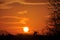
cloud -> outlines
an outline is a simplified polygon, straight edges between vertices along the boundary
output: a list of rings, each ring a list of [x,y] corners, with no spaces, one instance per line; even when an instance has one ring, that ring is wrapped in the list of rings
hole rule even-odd
[[[12,8],[8,6],[6,6],[15,2],[22,4],[22,5],[44,5],[44,4],[49,4],[48,2],[39,2],[39,0],[33,0],[33,2],[32,2],[32,0],[29,0],[29,1],[26,0],[3,0],[3,1],[0,1],[0,7],[1,9],[8,9],[9,8]],[[36,3],[36,2],[38,2]],[[27,2],[26,2],[27,1]],[[29,1],[30,1],[30,2]],[[31,3],[32,2],[32,3]],[[34,2],[34,3],[33,2]]]
[[[27,18],[21,18],[21,20],[17,22],[13,22],[9,21],[10,22],[4,22],[0,21],[0,23],[5,24],[26,24],[29,19]]]
[[[37,0],[36,1],[31,3],[32,2],[20,1],[16,1],[19,3],[25,5],[42,5],[49,4],[49,2],[36,2]],[[31,0],[31,1],[32,1],[33,0]]]
[[[4,1],[5,3],[2,2],[3,5],[7,5],[15,2],[23,2],[20,0],[6,0]]]
[[[27,18],[22,18],[20,21],[21,24],[26,24],[29,19]]]
[[[1,21],[0,19],[0,23],[5,24],[26,24],[29,19],[27,18],[21,18],[14,16],[2,16],[1,18],[0,16]],[[6,19],[7,18],[9,19]]]
[[[2,24],[20,24],[20,22],[0,22]]]
[[[9,0],[0,0],[0,9],[10,9],[11,7],[6,5],[7,2],[5,2]]]
[[[30,3],[22,2],[22,4],[29,5],[46,5],[50,3]]]
[[[27,14],[28,12],[29,11],[26,10],[18,12],[18,14]]]
[[[11,9],[12,8],[11,4],[9,7],[8,5],[16,2],[23,5],[41,5],[50,4],[47,2],[39,2],[42,0],[0,0],[0,9]]]
[[[5,0],[0,0],[0,4],[1,4],[5,3]]]
[[[9,6],[8,5],[13,3],[17,1],[15,0],[16,1],[12,0],[2,0],[4,1],[0,0],[0,9],[11,9],[13,7]]]
[[[0,9],[11,9],[12,7],[5,5],[0,5]]]
[[[19,17],[15,16],[4,16],[0,17],[1,18],[12,18],[19,19]]]
[[[42,5],[49,4],[48,1],[49,0],[25,0],[21,2],[22,4],[29,5]]]
[[[43,2],[44,4],[44,2],[48,2],[48,0],[25,0],[25,2],[32,3],[39,3]]]

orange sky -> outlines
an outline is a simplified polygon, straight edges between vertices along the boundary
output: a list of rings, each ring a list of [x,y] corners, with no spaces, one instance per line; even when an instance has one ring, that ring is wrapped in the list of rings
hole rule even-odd
[[[24,26],[28,26],[30,30],[29,31],[32,33],[33,31],[37,31],[41,33],[43,29],[46,30],[46,27],[45,27],[46,26],[46,21],[48,19],[47,16],[48,16],[49,10],[48,10],[48,5],[47,4],[48,4],[48,0],[41,0],[41,1],[40,0],[34,0],[32,1],[32,0],[10,0],[8,1],[8,0],[5,0],[5,1],[4,0],[0,0],[0,30],[5,30],[13,34],[18,34],[18,33],[25,33],[23,32],[23,29],[22,29]],[[40,4],[40,3],[43,3],[43,4]],[[39,3],[37,4],[37,3]],[[34,4],[35,3],[35,4]],[[47,4],[46,3],[47,3]]]

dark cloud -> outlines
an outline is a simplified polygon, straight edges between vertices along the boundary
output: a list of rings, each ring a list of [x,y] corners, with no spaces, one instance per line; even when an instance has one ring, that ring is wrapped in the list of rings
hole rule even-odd
[[[0,0],[0,4],[1,4],[5,3],[5,0]]]

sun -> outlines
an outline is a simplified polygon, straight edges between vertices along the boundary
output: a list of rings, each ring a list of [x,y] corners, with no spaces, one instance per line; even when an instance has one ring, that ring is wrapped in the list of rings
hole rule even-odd
[[[29,28],[27,27],[23,27],[23,31],[25,32],[28,32],[29,30]]]

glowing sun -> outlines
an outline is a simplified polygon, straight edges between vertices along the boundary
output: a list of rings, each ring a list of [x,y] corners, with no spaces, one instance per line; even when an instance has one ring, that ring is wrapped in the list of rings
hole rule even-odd
[[[29,28],[27,27],[23,27],[23,31],[25,32],[28,32],[29,30]]]

